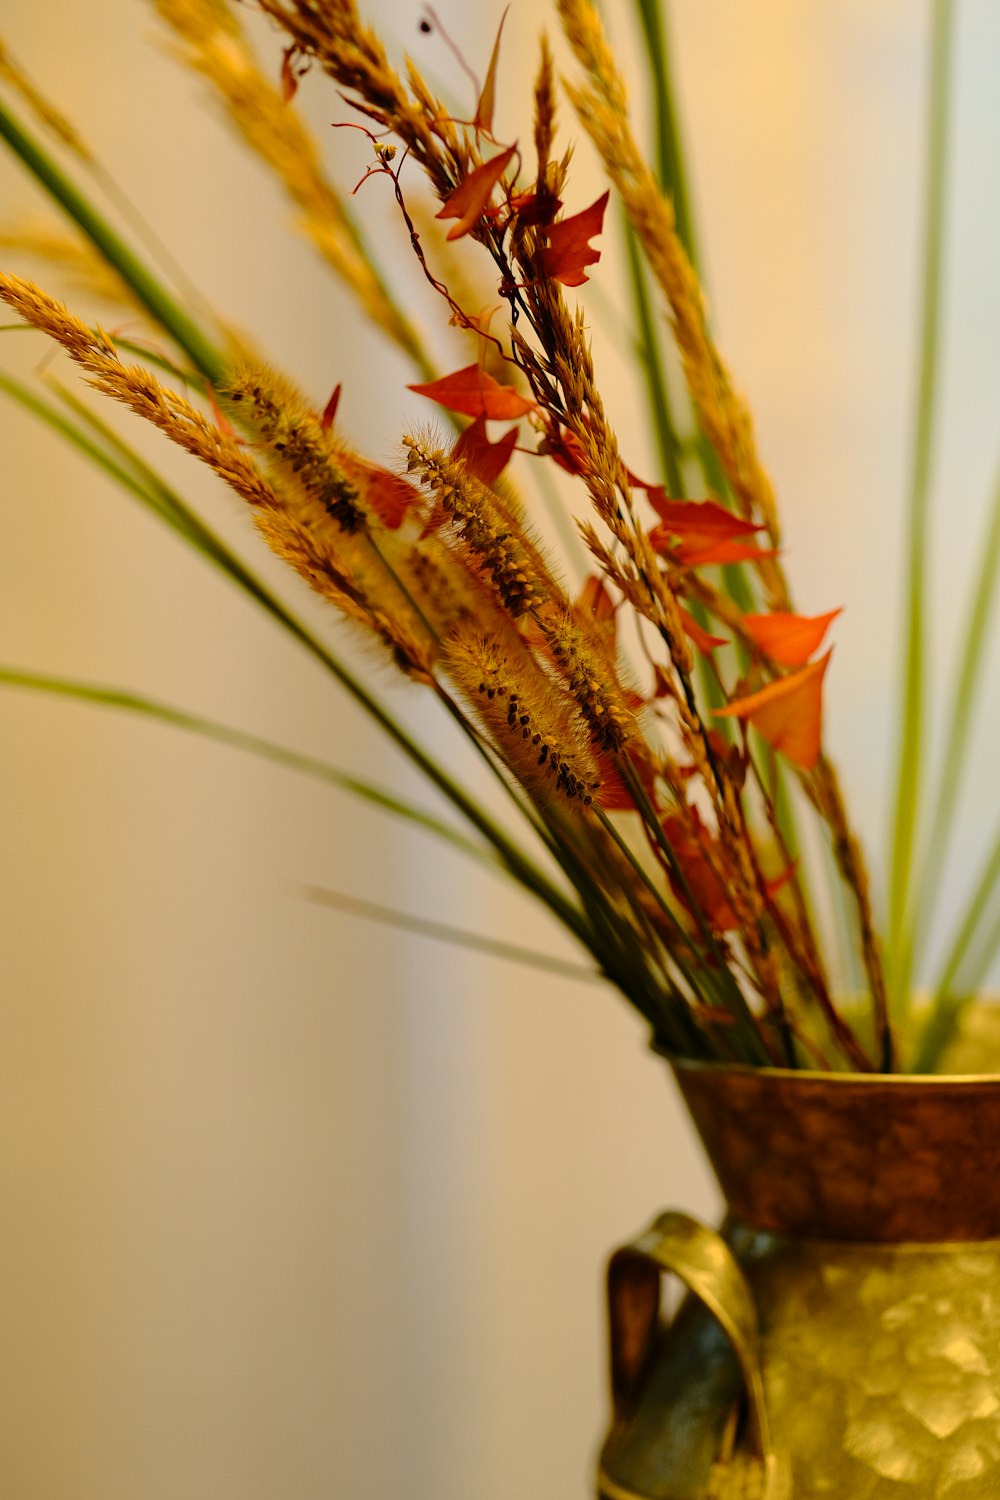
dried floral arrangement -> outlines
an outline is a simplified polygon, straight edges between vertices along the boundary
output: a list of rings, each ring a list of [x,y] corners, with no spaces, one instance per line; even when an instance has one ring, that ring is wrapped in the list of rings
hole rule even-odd
[[[655,168],[634,134],[622,75],[593,0],[557,0],[558,19],[576,61],[573,79],[560,81],[543,36],[534,75],[532,140],[508,141],[493,132],[503,22],[483,75],[455,80],[467,114],[440,99],[411,62],[398,69],[350,0],[251,0],[275,25],[274,55],[258,58],[243,25],[248,0],[155,0],[183,63],[206,80],[245,142],[272,170],[298,211],[301,230],[379,330],[411,360],[412,384],[438,417],[402,437],[397,471],[356,452],[334,395],[315,403],[202,307],[188,304],[87,196],[81,140],[8,54],[0,53],[0,133],[82,232],[72,254],[117,303],[142,310],[150,338],[117,337],[83,321],[34,283],[3,272],[0,297],[19,319],[60,344],[94,389],[132,410],[214,471],[245,505],[261,536],[407,680],[433,696],[503,786],[509,817],[495,818],[404,727],[370,682],[300,622],[93,408],[53,381],[36,389],[0,375],[0,391],[28,406],[218,565],[313,652],[462,815],[465,831],[357,780],[352,787],[505,872],[545,905],[649,1024],[656,1047],[680,1056],[795,1068],[932,1071],[1000,942],[992,910],[1000,875],[1000,839],[982,872],[919,1027],[908,1010],[917,934],[940,871],[978,676],[1000,525],[992,524],[960,665],[956,709],[933,826],[917,829],[922,581],[948,45],[946,7],[939,7],[932,106],[923,380],[912,511],[910,625],[893,868],[886,935],[880,934],[861,847],[823,741],[822,696],[835,609],[817,613],[794,599],[784,568],[778,510],[749,415],[716,344],[697,275],[663,28],[655,0],[637,0],[656,112]],[[634,473],[612,430],[589,343],[585,284],[600,273],[601,238],[613,198],[628,220],[634,307],[661,464],[655,476]],[[391,279],[378,268],[361,228],[367,193],[390,192],[420,270],[467,341],[467,360],[453,371],[436,368]],[[357,131],[362,182],[333,186],[295,101],[307,73],[325,77],[341,124]],[[572,478],[573,527],[589,558],[586,578],[573,587],[538,536],[540,496],[556,469]],[[609,185],[593,202],[579,199],[557,102],[562,90],[597,150]],[[822,912],[840,911],[847,936],[835,973],[856,974],[863,1007],[838,1000]],[[1,679],[152,711],[132,696],[29,676],[9,667]],[[6,246],[66,263],[66,240],[19,236]],[[71,165],[66,169],[15,116],[25,104]],[[468,290],[487,271],[491,280],[486,307]],[[921,886],[911,875],[919,832],[926,874]],[[422,24],[448,35],[432,11]],[[509,465],[525,453],[516,487]]]

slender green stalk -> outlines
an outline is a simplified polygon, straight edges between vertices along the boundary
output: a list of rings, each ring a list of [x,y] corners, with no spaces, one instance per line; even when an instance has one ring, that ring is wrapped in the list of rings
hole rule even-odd
[[[239,729],[120,688],[23,671],[0,665],[0,684],[52,694],[144,716],[252,754],[333,785],[417,825],[493,870],[499,869],[495,856],[487,849],[428,812],[400,798],[388,790],[339,770],[329,763]]]
[[[938,339],[940,316],[952,38],[952,0],[934,0],[930,65],[922,302],[920,318],[920,360],[909,493],[908,558],[905,616],[905,661],[893,828],[886,961],[891,1014],[896,1022],[905,1023],[909,1008],[910,977],[906,941],[921,782],[924,717],[926,597],[928,506],[934,429]]]
[[[664,6],[661,0],[636,0],[638,16],[646,45],[652,83],[657,169],[661,184],[672,195],[677,232],[692,264],[697,268],[698,258],[693,219],[687,185],[684,154],[681,145],[674,104]]]
[[[604,984],[608,978],[597,969],[452,925],[413,915],[396,908],[311,884],[301,888],[303,894],[311,901],[436,940],[482,952],[516,963],[579,980]]]
[[[985,974],[1000,944],[1000,915],[996,916],[985,940],[982,936],[984,921],[1000,884],[1000,830],[998,830],[975,885],[960,926],[934,986],[934,1000],[914,1065],[914,1071],[933,1071],[954,1029],[960,1009]],[[978,955],[970,966],[966,961],[978,937],[979,941]]]
[[[0,99],[0,133],[23,163],[76,223],[105,259],[118,273],[154,318],[182,349],[211,384],[219,383],[225,370],[225,358],[166,288],[134,253],[108,221],[80,191],[38,142],[22,127]]]
[[[953,701],[946,718],[949,728],[941,769],[932,803],[935,811],[913,903],[913,917],[906,936],[913,969],[918,965],[941,880],[953,816],[967,756],[971,718],[977,702],[990,617],[996,601],[997,578],[1000,573],[1000,471],[998,467],[991,512],[980,556],[978,577],[974,588],[956,674]]]

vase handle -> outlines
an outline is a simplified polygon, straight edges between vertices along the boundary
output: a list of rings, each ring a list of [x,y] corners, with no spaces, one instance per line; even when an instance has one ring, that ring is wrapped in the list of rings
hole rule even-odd
[[[721,1236],[689,1216],[678,1212],[666,1212],[638,1239],[613,1253],[608,1270],[612,1395],[616,1419],[624,1414],[653,1342],[659,1319],[662,1272],[673,1272],[715,1317],[736,1354],[748,1397],[750,1443],[763,1469],[763,1496],[771,1494],[774,1462],[769,1440],[759,1356],[758,1317],[752,1291],[737,1260]]]

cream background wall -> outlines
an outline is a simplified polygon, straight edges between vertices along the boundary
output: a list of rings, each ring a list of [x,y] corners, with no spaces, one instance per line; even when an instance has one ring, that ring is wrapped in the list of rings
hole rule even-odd
[[[295,887],[317,881],[539,944],[560,942],[527,904],[333,791],[155,725],[0,688],[0,1328],[0,1493],[22,1500],[316,1500],[336,1494],[366,1500],[504,1500],[510,1494],[584,1496],[605,1407],[600,1269],[608,1249],[668,1203],[713,1216],[717,1199],[660,1065],[646,1053],[641,1028],[612,996],[375,928],[305,903]],[[828,690],[830,734],[870,847],[885,829],[910,373],[926,16],[902,0],[852,0],[835,7],[705,0],[672,8],[711,297],[725,352],[752,402],[784,508],[791,567],[804,608],[846,605]],[[133,687],[391,781],[401,768],[315,667],[200,564],[17,412],[1,406],[0,660]],[[286,208],[260,170],[233,148],[190,82],[150,46],[152,11],[128,0],[15,4],[2,17],[10,46],[75,120],[210,296],[321,398],[344,378],[343,422],[374,455],[388,454],[401,416],[423,412],[397,393],[408,377],[286,231]],[[998,375],[995,59],[1000,51],[999,13],[983,1],[963,7],[945,420],[934,543],[941,647],[953,638],[995,452]],[[153,440],[148,449],[273,579],[230,500]],[[361,138],[325,130],[342,109],[316,78],[305,95],[344,182],[360,176]],[[526,93],[536,7],[513,12],[501,87]],[[374,12],[439,75],[452,68],[447,53],[416,34],[417,8],[383,0]],[[440,9],[471,59],[485,59],[499,4],[467,16],[443,0]],[[10,334],[0,346],[4,367],[31,371],[42,352],[33,335]],[[617,414],[631,452],[646,453],[619,355]],[[15,166],[0,162],[4,211],[39,201]],[[987,818],[963,807],[959,869],[985,837]],[[375,183],[361,201],[383,237],[400,237]],[[623,306],[608,238],[599,291]],[[989,749],[978,752],[980,809],[995,785]]]

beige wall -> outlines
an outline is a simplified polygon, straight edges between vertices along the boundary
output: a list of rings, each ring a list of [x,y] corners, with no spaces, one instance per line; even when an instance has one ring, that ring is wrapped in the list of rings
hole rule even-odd
[[[397,1500],[505,1500],[513,1494],[582,1497],[605,1404],[600,1272],[607,1250],[667,1203],[712,1215],[716,1200],[664,1075],[627,1010],[610,995],[435,947],[305,904],[296,883],[337,885],[537,944],[556,940],[526,904],[331,790],[154,725],[0,689],[0,1411],[0,1494],[13,1500]],[[751,396],[785,509],[791,567],[804,609],[846,604],[830,686],[829,723],[871,844],[883,834],[909,365],[924,25],[904,0],[822,6],[705,0],[673,7],[714,307],[732,365]],[[19,415],[1,406],[0,660],[130,686],[389,779],[399,766],[312,665],[205,568]],[[149,49],[150,12],[129,0],[14,5],[4,19],[11,45],[73,116],[215,300],[321,397],[344,378],[343,423],[378,454],[392,445],[403,373],[284,231],[284,206],[196,102],[194,86]],[[972,518],[991,475],[997,389],[996,219],[982,220],[984,157],[967,153],[961,183],[955,338],[949,342],[948,510],[934,542],[943,574],[941,637],[955,630],[955,573],[975,549]],[[994,14],[969,6],[964,131],[997,145],[984,59],[1000,40]],[[234,504],[153,440],[148,446],[231,537],[247,533]],[[29,372],[42,353],[33,335],[3,335],[3,363]],[[451,62],[416,37],[412,9],[396,4],[393,26],[443,73]],[[362,152],[346,131],[329,142],[350,181]],[[384,233],[394,233],[379,182],[361,200]],[[30,203],[31,189],[4,163],[3,203]],[[310,93],[318,127],[343,111],[318,84]],[[618,419],[639,455],[622,369]],[[608,255],[598,274],[613,306],[622,302]],[[527,87],[510,47],[502,86]],[[488,45],[465,25],[463,40],[477,59]],[[512,44],[537,17],[514,14]]]

